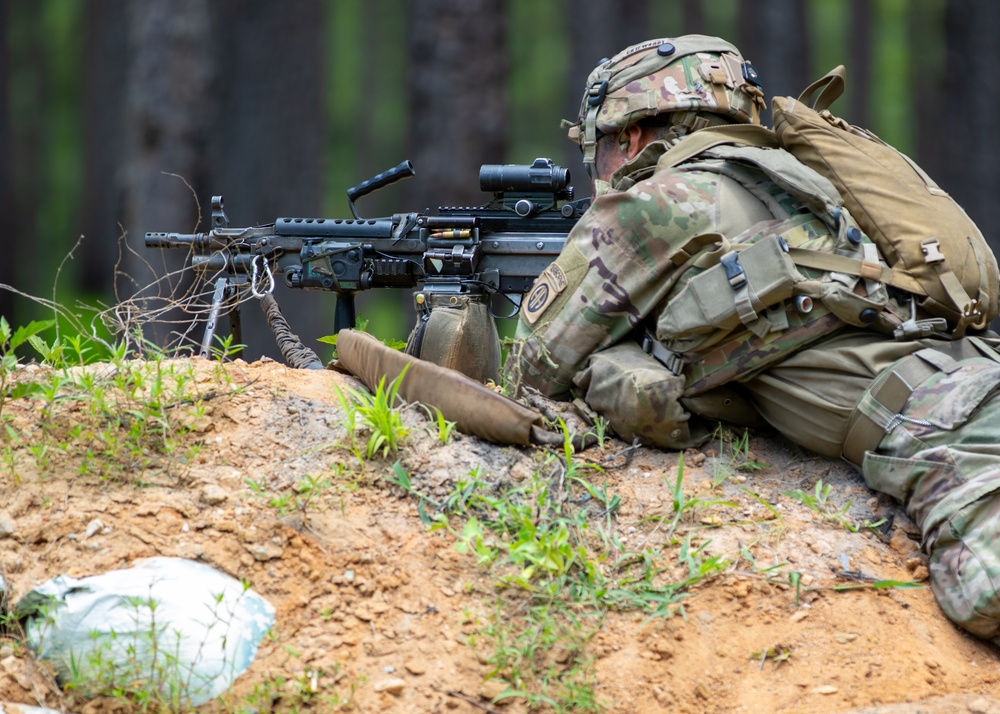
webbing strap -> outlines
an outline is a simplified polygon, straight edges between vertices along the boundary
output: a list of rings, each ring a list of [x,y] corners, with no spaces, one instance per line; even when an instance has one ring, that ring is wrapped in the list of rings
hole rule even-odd
[[[982,322],[983,312],[982,304],[979,300],[968,295],[961,283],[945,261],[935,263],[935,271],[944,290],[961,316],[953,333],[954,338],[963,337],[968,325]]]
[[[602,106],[611,72],[606,69],[599,73],[595,80],[588,88],[587,104],[586,112],[582,120],[582,125],[580,135],[583,154],[583,163],[588,164],[595,164],[597,138],[596,120]]]
[[[720,248],[728,251],[729,247],[729,243],[725,236],[719,233],[705,233],[694,237],[687,242],[670,257],[670,261],[675,267],[679,267],[686,263],[707,247],[714,245],[719,244]]]
[[[887,432],[892,420],[905,405],[913,389],[936,372],[937,368],[914,355],[908,357],[894,369],[880,375],[876,382],[864,396],[855,409],[848,423],[843,451],[844,458],[861,467],[866,452],[875,450]],[[863,404],[876,415],[877,420],[862,411]]]
[[[808,106],[818,112],[828,109],[836,99],[841,96],[846,86],[846,68],[842,65],[838,65],[823,77],[809,85],[799,96],[798,101]],[[821,91],[814,101],[812,96],[817,90]]]
[[[894,368],[879,375],[872,386],[859,402],[848,422],[843,450],[843,458],[861,467],[866,452],[875,450],[885,435],[900,423],[900,413],[913,391],[936,372],[941,371],[949,374],[960,368],[962,360],[973,358],[985,358],[1000,363],[1000,355],[986,344],[974,337],[941,344],[931,348],[924,348],[905,358]]]
[[[789,255],[797,266],[858,276],[867,280],[876,280],[912,293],[913,287],[912,282],[899,280],[895,271],[878,263],[858,260],[836,254],[791,247]],[[967,326],[981,323],[983,315],[981,302],[977,299],[970,297],[946,261],[942,260],[934,264],[936,273],[942,286],[952,303],[953,308],[961,316],[952,334],[953,340],[964,336]]]
[[[800,248],[790,248],[788,255],[797,266],[832,272],[838,272],[861,277],[867,280],[876,280],[889,284],[893,284],[893,275],[892,270],[877,263],[860,260],[837,254]]]

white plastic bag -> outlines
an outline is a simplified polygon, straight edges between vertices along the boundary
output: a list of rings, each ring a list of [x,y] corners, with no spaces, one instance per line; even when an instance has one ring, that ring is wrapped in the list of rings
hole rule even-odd
[[[223,693],[254,659],[258,645],[274,622],[274,607],[238,581],[205,565],[185,559],[157,557],[139,561],[135,567],[79,579],[61,575],[28,592],[18,603],[16,610],[24,625],[28,645],[41,657],[54,663],[60,684],[70,683],[94,695],[120,685],[147,687],[165,700],[197,706]]]

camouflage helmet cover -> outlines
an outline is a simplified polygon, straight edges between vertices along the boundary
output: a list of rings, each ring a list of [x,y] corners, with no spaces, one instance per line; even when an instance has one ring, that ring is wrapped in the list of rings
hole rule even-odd
[[[698,129],[696,114],[702,112],[717,114],[739,123],[759,123],[759,112],[765,105],[755,68],[744,60],[736,47],[720,38],[698,35],[650,40],[630,47],[598,65],[589,75],[577,122],[569,127],[569,138],[582,146],[585,164],[593,164],[596,141],[604,134],[618,133],[644,118],[670,112],[684,112],[688,130]]]

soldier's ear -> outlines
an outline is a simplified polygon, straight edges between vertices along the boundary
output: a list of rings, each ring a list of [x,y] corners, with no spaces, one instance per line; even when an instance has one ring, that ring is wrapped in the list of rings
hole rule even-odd
[[[649,143],[649,139],[641,126],[636,123],[627,127],[622,134],[622,139],[623,148],[628,160],[635,158],[645,146]],[[627,145],[624,144],[627,139]]]

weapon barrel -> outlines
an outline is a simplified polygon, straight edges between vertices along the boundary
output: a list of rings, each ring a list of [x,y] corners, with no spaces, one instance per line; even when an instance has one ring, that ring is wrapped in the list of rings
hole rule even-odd
[[[209,236],[210,234],[203,233],[187,234],[167,232],[147,232],[145,235],[145,246],[148,248],[180,248],[182,247],[197,248],[214,244]]]

